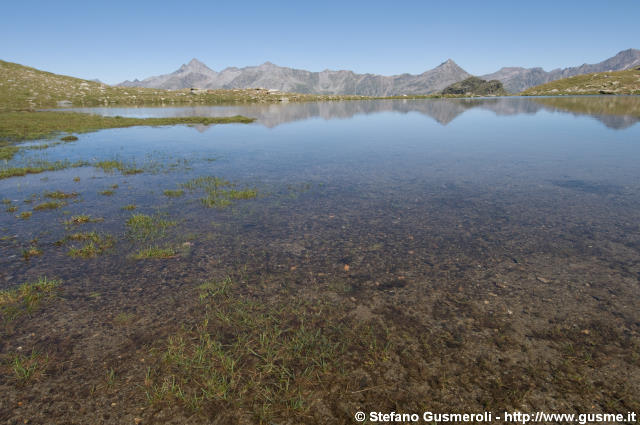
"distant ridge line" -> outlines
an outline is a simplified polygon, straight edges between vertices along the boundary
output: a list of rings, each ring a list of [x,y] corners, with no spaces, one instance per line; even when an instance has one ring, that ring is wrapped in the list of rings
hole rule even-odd
[[[268,61],[258,66],[250,66],[242,68],[230,67],[218,72],[211,69],[199,60],[195,58],[172,73],[150,77],[142,80],[124,81],[116,86],[170,89],[199,88],[204,89],[227,89],[260,87],[288,92],[341,95],[384,96],[430,94],[437,93],[452,84],[473,76],[449,59],[432,69],[416,75],[406,74],[387,76],[372,74],[358,74],[348,70],[327,70],[316,72],[278,66]],[[628,49],[620,52],[614,56],[596,64],[584,64],[579,66],[545,71],[541,68],[504,67],[493,73],[480,76],[481,79],[501,81],[508,92],[517,93],[531,87],[559,79],[588,73],[623,70],[640,65],[640,49]]]

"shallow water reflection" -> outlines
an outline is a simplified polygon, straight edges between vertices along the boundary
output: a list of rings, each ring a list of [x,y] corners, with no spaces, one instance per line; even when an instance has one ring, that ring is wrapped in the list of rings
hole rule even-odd
[[[522,97],[470,99],[400,100],[382,100],[312,103],[264,104],[266,105],[211,106],[150,108],[71,108],[70,110],[113,116],[118,115],[130,117],[203,116],[223,116],[242,115],[257,118],[258,122],[268,127],[274,127],[284,123],[314,118],[331,119],[345,119],[358,115],[365,115],[386,112],[408,113],[416,112],[430,117],[445,126],[467,111],[476,108],[490,110],[499,115],[535,114],[542,110],[554,112],[566,112],[594,117],[610,128],[621,129],[634,125],[640,120],[640,96],[590,96],[570,97],[561,97],[532,98]]]

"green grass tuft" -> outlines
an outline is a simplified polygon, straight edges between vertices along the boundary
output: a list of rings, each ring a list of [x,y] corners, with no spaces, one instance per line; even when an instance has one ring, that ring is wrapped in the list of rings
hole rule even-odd
[[[101,222],[105,220],[102,218],[92,218],[91,215],[83,214],[79,214],[81,215],[76,215],[69,217],[71,218],[65,221],[65,225],[69,226],[72,225],[76,225],[94,222]]]
[[[45,277],[41,277],[37,282],[25,283],[15,288],[0,291],[0,315],[5,323],[9,322],[24,314],[30,315],[38,309],[43,301],[49,300],[55,298],[61,284],[59,280],[50,280]]]
[[[184,195],[184,190],[170,190],[168,189],[163,191],[163,194],[168,197],[180,197]]]
[[[67,203],[63,201],[48,201],[37,205],[33,207],[34,212],[35,211],[48,210],[58,209],[68,204]]]
[[[52,192],[46,192],[44,193],[44,197],[52,199],[63,199],[76,198],[79,194],[75,192],[67,193],[60,191],[54,191]]]
[[[14,357],[11,363],[11,368],[17,381],[23,384],[36,380],[43,376],[48,362],[48,357],[41,354],[33,350],[30,355],[26,356],[26,355],[19,354]]]
[[[128,235],[133,239],[138,240],[146,240],[155,239],[164,236],[168,228],[176,225],[176,221],[167,220],[158,215],[134,214],[127,220],[126,225],[128,231]]]
[[[144,170],[138,167],[133,163],[128,164],[118,160],[107,160],[103,161],[95,162],[94,166],[101,169],[107,173],[112,173],[117,171],[124,175],[130,175],[142,173]]]
[[[202,189],[206,195],[201,199],[201,203],[208,208],[223,208],[231,205],[233,200],[243,200],[257,198],[257,190],[253,189],[248,189],[240,190],[234,189],[235,185],[228,181],[214,176],[206,176],[204,177],[199,177],[182,184],[182,187],[191,190]]]
[[[69,241],[85,242],[79,246],[72,246],[69,250],[68,255],[74,258],[82,258],[86,259],[90,258],[94,258],[104,253],[108,250],[113,247],[115,243],[114,238],[110,235],[101,235],[95,232],[82,232],[69,235],[65,239]]]

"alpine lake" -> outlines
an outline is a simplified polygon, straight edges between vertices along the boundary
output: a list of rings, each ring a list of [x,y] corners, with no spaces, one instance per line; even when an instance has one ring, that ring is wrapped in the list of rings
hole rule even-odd
[[[489,412],[640,413],[640,97],[587,97],[345,101],[341,102],[199,107],[69,109],[76,111],[122,117],[241,116],[256,118],[255,123],[110,129],[78,135],[78,140],[37,149],[53,140],[32,141],[12,159],[0,162],[0,169],[46,163],[63,164],[55,171],[0,179],[0,421],[9,424],[326,424],[352,424],[355,412]]]

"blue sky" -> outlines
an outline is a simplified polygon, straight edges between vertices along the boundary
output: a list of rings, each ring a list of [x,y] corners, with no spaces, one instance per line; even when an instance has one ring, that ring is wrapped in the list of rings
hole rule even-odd
[[[546,69],[599,62],[627,48],[640,48],[640,1],[561,1],[406,1],[402,2],[352,1],[241,2],[195,1],[170,2],[148,1],[22,1],[3,2],[0,14],[0,59],[23,64],[53,72],[85,78],[98,78],[109,83],[171,72],[195,56],[216,71],[231,66],[255,65],[268,61],[284,66],[313,70],[342,69],[390,75],[407,72],[420,73],[451,58],[470,73],[478,75],[494,71],[503,66],[541,66]]]

